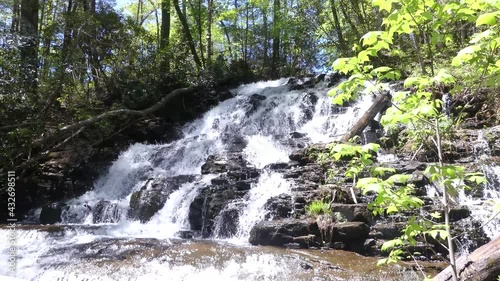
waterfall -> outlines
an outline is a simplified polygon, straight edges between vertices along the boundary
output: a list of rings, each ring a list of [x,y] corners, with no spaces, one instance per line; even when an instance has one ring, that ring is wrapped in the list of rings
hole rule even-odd
[[[95,189],[80,197],[69,201],[68,206],[63,212],[63,223],[85,224],[90,223],[120,223],[122,233],[141,235],[150,234],[152,238],[159,234],[153,229],[168,225],[168,231],[162,231],[161,237],[173,236],[177,231],[188,228],[187,215],[190,203],[203,187],[210,183],[209,178],[184,184],[177,190],[170,194],[164,206],[145,226],[126,218],[132,194],[137,191],[150,189],[149,184],[151,179],[191,174],[199,174],[202,165],[209,155],[241,150],[246,161],[260,170],[270,163],[287,162],[289,153],[298,148],[283,141],[293,132],[299,132],[306,137],[308,143],[314,143],[331,141],[346,131],[357,120],[356,116],[363,113],[371,103],[369,95],[355,105],[344,110],[333,106],[325,88],[317,88],[309,90],[289,91],[286,78],[277,81],[261,82],[245,85],[233,90],[234,97],[219,104],[200,118],[186,125],[182,130],[184,137],[168,144],[153,145],[135,144],[121,154],[109,169],[107,173],[96,182]],[[243,239],[248,233],[251,226],[263,218],[265,214],[264,205],[269,198],[284,193],[290,193],[290,184],[278,174],[264,173],[257,183],[253,184],[240,211],[239,225],[237,236]],[[240,138],[243,144],[235,143],[234,138]]]
[[[154,239],[155,247],[176,247],[171,240],[190,228],[190,205],[199,198],[202,211],[198,216],[206,217],[207,197],[203,195],[220,176],[227,173],[201,175],[202,166],[210,156],[237,153],[243,157],[242,161],[260,171],[258,177],[248,182],[249,189],[243,197],[227,203],[214,220],[212,230],[214,237],[219,232],[232,232],[229,242],[246,243],[251,228],[259,221],[267,218],[266,202],[272,197],[291,194],[292,184],[279,173],[264,168],[271,163],[288,162],[288,155],[293,151],[310,143],[328,142],[336,139],[350,128],[372,103],[372,98],[367,96],[349,108],[333,106],[331,98],[327,96],[328,89],[320,86],[312,89],[290,91],[286,79],[262,82],[245,85],[233,90],[233,96],[182,128],[182,138],[169,143],[152,145],[133,144],[114,161],[106,173],[96,181],[94,189],[79,197],[66,202],[61,215],[62,221],[61,226],[50,231],[19,230],[23,237],[18,243],[18,275],[28,280],[88,280],[115,280],[130,274],[104,265],[102,269],[90,268],[86,271],[78,269],[70,261],[73,256],[84,259],[98,254],[104,258],[109,250],[113,257],[128,259],[128,255],[116,253],[131,251],[138,247],[145,252],[150,239]],[[270,270],[268,265],[273,264],[278,268],[285,268],[280,257],[257,256],[247,256],[240,264],[234,261],[225,262],[225,270],[207,267],[202,273],[223,274],[229,280],[261,277],[275,280],[273,276],[284,276],[281,270]],[[146,258],[154,254],[145,254],[137,262],[148,264],[153,271],[161,267],[161,260]],[[150,215],[147,208],[132,209],[132,201],[158,207],[158,211]],[[174,267],[181,280],[195,280],[192,274],[184,279],[182,272],[191,270],[189,265]],[[106,241],[116,241],[115,238],[130,242],[116,242],[107,246]],[[1,250],[3,263],[7,246],[2,245]],[[112,277],[104,277],[98,272],[112,272]],[[229,226],[225,224],[230,219],[235,219],[235,225]],[[173,257],[162,257],[163,262],[174,261]],[[144,220],[135,217],[139,214],[149,214]],[[174,274],[166,267],[160,274]],[[206,222],[202,222],[201,231],[208,229]],[[245,268],[246,263],[257,267],[252,269]],[[0,275],[10,275],[3,268]],[[148,272],[142,272],[140,276],[147,276]]]

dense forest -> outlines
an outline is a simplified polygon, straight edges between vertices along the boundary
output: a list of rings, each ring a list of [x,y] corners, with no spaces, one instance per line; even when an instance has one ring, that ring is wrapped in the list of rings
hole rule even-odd
[[[500,122],[500,1],[494,0],[311,0],[136,0],[118,9],[113,1],[106,0],[0,0],[0,175],[14,170],[19,178],[19,196],[30,197],[18,205],[24,212],[33,206],[75,197],[88,190],[94,178],[89,177],[84,188],[79,188],[62,170],[67,167],[72,172],[91,173],[78,165],[92,163],[88,158],[105,155],[98,148],[111,147],[115,150],[106,160],[106,166],[119,152],[132,142],[160,142],[175,138],[175,128],[189,121],[231,95],[228,90],[244,83],[287,77],[303,77],[330,71],[337,78],[330,93],[338,106],[349,105],[366,88],[375,96],[383,96],[383,103],[369,119],[380,111],[385,112],[380,121],[386,135],[377,144],[355,145],[349,144],[368,124],[344,136],[343,142],[324,149],[313,160],[335,168],[332,162],[345,164],[343,177],[349,179],[351,195],[357,205],[355,189],[378,194],[369,205],[373,213],[381,216],[418,210],[425,204],[407,184],[409,174],[397,174],[395,169],[374,166],[373,155],[382,147],[429,164],[423,173],[442,191],[444,224],[431,225],[410,219],[401,238],[389,241],[381,248],[392,252],[380,263],[399,262],[403,255],[402,246],[415,246],[418,236],[446,240],[454,280],[459,280],[453,250],[449,213],[452,199],[465,184],[478,185],[487,181],[479,171],[468,172],[460,165],[446,165],[461,157],[453,142],[459,138],[458,129],[492,127]],[[331,204],[321,199],[308,204],[308,211],[316,204],[316,210],[310,216],[328,214]],[[158,118],[171,125],[155,138],[150,137]],[[385,83],[390,81],[395,89],[388,96]],[[41,175],[52,183],[45,185],[36,178]],[[135,128],[130,135],[125,134],[131,127]],[[6,185],[2,184],[1,190],[5,195]]]
[[[156,103],[175,89],[196,85],[210,88],[223,83],[282,77],[328,70],[335,59],[357,54],[366,45],[378,43],[360,53],[364,62],[394,67],[403,78],[414,74],[434,76],[459,50],[468,56],[466,67],[454,68],[455,81],[464,81],[461,93],[485,86],[498,85],[498,47],[493,45],[489,52],[481,48],[498,35],[498,12],[488,13],[487,25],[478,26],[475,22],[481,11],[498,11],[498,2],[446,1],[402,1],[350,1],[340,0],[318,1],[285,0],[263,1],[190,1],[137,1],[117,11],[112,2],[102,1],[17,0],[2,2],[0,78],[1,88],[1,164],[11,169],[36,163],[51,151],[56,150],[90,129],[98,129],[103,138],[123,129],[108,120],[119,118],[127,124],[151,112],[116,112],[85,123],[75,123],[112,110],[142,110]],[[386,30],[392,33],[385,40],[369,30]],[[478,49],[488,53],[478,58],[470,51]],[[484,81],[477,81],[476,70],[482,71]],[[489,67],[478,69],[473,65],[488,63]],[[391,12],[392,6],[406,13]],[[346,68],[347,74],[355,68]]]

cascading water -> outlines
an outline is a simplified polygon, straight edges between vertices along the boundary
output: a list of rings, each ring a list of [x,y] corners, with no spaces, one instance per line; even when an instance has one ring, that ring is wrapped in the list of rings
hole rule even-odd
[[[234,97],[221,103],[203,116],[183,128],[183,138],[167,144],[157,145],[134,144],[113,163],[106,174],[96,182],[94,190],[67,202],[62,215],[62,226],[49,231],[35,230],[19,230],[17,276],[27,280],[107,280],[128,279],[132,280],[155,279],[165,275],[178,276],[178,280],[193,280],[202,274],[230,276],[224,280],[259,280],[263,279],[288,280],[294,276],[293,271],[287,267],[292,274],[288,276],[278,269],[284,267],[280,256],[255,254],[247,257],[239,264],[229,258],[217,265],[204,266],[191,269],[192,265],[179,265],[171,262],[173,256],[163,256],[159,252],[149,253],[146,246],[153,242],[161,251],[177,245],[167,238],[175,238],[178,232],[189,228],[188,214],[190,205],[197,195],[209,185],[216,175],[199,176],[201,167],[209,156],[240,150],[245,160],[259,170],[272,163],[287,162],[289,153],[297,148],[287,142],[291,133],[296,132],[312,143],[331,141],[346,131],[371,104],[369,95],[350,108],[334,108],[325,88],[302,91],[290,91],[285,79],[246,85],[234,90]],[[234,237],[240,243],[246,240],[253,225],[267,216],[264,206],[270,197],[291,193],[291,184],[277,172],[264,171],[243,198],[230,203],[223,211],[233,208],[238,214],[238,222]],[[155,182],[183,175],[198,175],[172,187],[161,209],[146,222],[129,219],[130,203],[134,194],[146,194],[155,189]],[[127,266],[116,269],[116,260],[129,259],[131,251],[138,254],[130,259],[145,265],[136,271]],[[92,262],[95,268],[85,270],[77,266],[71,259],[79,259],[81,263],[99,253],[100,258]],[[220,216],[215,220],[214,231],[216,236],[224,220]],[[2,244],[1,251],[3,260],[9,246]],[[106,252],[112,249],[114,254],[107,260]],[[9,275],[6,269],[0,269],[0,275]],[[201,260],[208,265],[212,262]]]
[[[495,200],[500,200],[500,166],[490,161],[492,154],[489,144],[484,136],[484,132],[480,130],[477,135],[477,139],[473,140],[471,144],[475,160],[476,169],[479,168],[478,172],[482,172],[487,180],[487,183],[481,185],[478,189],[470,191],[462,188],[458,189],[458,196],[456,199],[456,203],[469,209],[471,213],[471,218],[480,224],[475,226],[474,221],[466,220],[463,222],[472,225],[465,225],[464,229],[472,230],[480,227],[486,236],[492,240],[500,236],[500,214],[494,212],[493,207]],[[458,240],[459,246],[459,250],[464,254],[469,254],[469,249],[474,243],[474,239],[470,237],[468,231],[461,234],[463,238]],[[427,195],[438,200],[439,194],[434,185],[427,185]]]

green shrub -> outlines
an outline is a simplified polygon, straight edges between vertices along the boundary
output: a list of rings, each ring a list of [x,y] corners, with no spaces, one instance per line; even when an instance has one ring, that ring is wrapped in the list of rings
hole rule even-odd
[[[323,201],[319,200],[316,200],[307,205],[305,209],[308,215],[312,216],[325,215],[332,215],[332,211],[330,209],[330,205],[327,203]]]

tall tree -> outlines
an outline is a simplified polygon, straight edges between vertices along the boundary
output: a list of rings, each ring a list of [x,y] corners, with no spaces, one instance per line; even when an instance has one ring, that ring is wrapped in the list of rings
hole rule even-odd
[[[22,63],[24,84],[28,93],[36,94],[37,88],[38,48],[38,16],[39,4],[38,0],[21,0],[20,23],[20,31],[21,39],[20,52]]]
[[[212,34],[213,14],[213,0],[207,0],[207,49],[207,61],[210,63],[212,59],[212,43],[213,45],[212,38]]]
[[[273,9],[273,33],[272,54],[271,73],[271,77],[275,78],[279,76],[278,69],[277,71],[280,55],[280,0],[274,0]]]
[[[170,1],[172,0],[163,0],[161,3],[161,13],[162,17],[161,30],[161,38],[160,45],[161,49],[164,49],[169,46],[170,36],[171,20],[171,16],[170,12],[171,8]]]
[[[18,32],[19,31],[19,27],[20,9],[20,4],[19,0],[14,0],[13,3],[13,8],[11,30],[12,33]]]
[[[189,27],[185,14],[182,11],[179,4],[179,0],[173,0],[174,7],[176,11],[178,17],[182,25],[182,29],[185,36],[188,42],[187,43],[193,57],[195,63],[199,70],[200,68],[201,70],[202,65],[199,57],[196,51],[196,47],[191,33]]]

